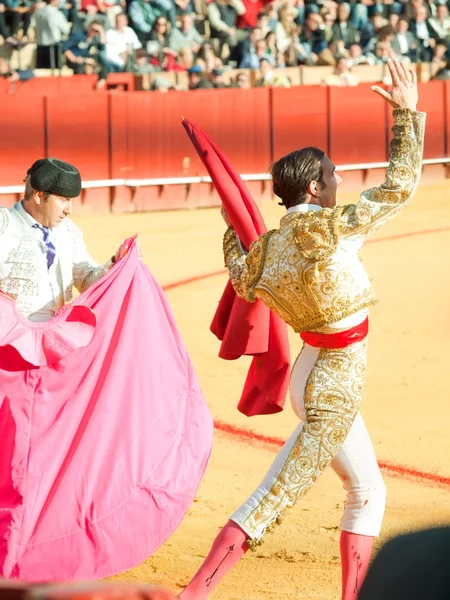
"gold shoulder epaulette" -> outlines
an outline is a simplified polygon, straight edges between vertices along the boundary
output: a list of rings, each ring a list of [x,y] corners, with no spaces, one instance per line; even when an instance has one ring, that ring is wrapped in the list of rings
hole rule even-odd
[[[321,261],[330,257],[336,250],[339,238],[339,222],[343,210],[341,206],[333,209],[324,209],[320,211],[314,211],[299,214],[293,223],[294,231],[294,238],[297,245],[302,256],[308,259],[316,261]]]

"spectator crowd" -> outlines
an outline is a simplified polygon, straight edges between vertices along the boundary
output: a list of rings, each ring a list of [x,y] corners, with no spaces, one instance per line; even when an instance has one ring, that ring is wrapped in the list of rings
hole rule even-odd
[[[64,65],[77,74],[99,73],[99,87],[105,82],[108,73],[125,71],[140,74],[168,71],[188,73],[189,89],[229,87],[223,76],[226,69],[242,69],[259,71],[255,85],[291,86],[283,68],[295,66],[330,65],[334,72],[322,83],[342,86],[358,84],[358,80],[351,70],[353,66],[383,64],[391,57],[399,57],[408,63],[429,62],[432,76],[439,79],[450,79],[450,0],[360,0],[356,1],[318,0],[0,0],[0,34],[4,48],[19,49],[30,43],[36,44],[36,69],[59,69]],[[10,69],[6,59],[0,57],[0,74],[13,80],[31,78],[30,71],[16,72]],[[251,86],[247,70],[238,74],[231,85],[244,88]],[[155,75],[153,86],[164,91],[170,87],[166,79]]]

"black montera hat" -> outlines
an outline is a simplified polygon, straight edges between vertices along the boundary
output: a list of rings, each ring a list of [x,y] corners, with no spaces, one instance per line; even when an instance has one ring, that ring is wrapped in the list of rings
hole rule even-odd
[[[55,158],[38,159],[27,172],[30,177],[30,183],[33,189],[39,191],[46,192],[60,196],[74,198],[80,195],[81,191],[81,177],[79,172],[73,165]]]

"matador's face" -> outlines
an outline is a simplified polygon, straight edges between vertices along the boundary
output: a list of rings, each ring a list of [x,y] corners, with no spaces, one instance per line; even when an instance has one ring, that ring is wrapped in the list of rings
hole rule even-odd
[[[342,178],[337,174],[335,165],[325,156],[322,162],[322,170],[323,174],[321,180],[321,184],[317,193],[317,198],[323,208],[333,208],[337,203],[337,191],[338,185],[342,182]]]

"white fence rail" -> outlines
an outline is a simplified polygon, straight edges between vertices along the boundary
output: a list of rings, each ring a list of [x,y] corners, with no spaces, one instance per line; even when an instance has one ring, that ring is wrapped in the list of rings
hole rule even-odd
[[[81,184],[83,189],[93,189],[98,188],[123,186],[133,188],[152,186],[181,185],[186,184],[207,183],[211,183],[211,178],[207,176],[194,176],[192,177],[167,178],[131,179],[113,179],[107,180],[85,181]],[[337,171],[343,172],[386,168],[389,162],[380,162],[378,163],[369,163],[342,165],[336,167]],[[245,174],[241,175],[242,180],[247,181],[264,181],[272,179],[269,173],[260,173],[258,174]],[[21,194],[24,189],[24,184],[15,186],[0,186],[0,195],[11,194]],[[450,157],[442,157],[444,158],[424,159],[423,165],[446,164],[450,164]]]

